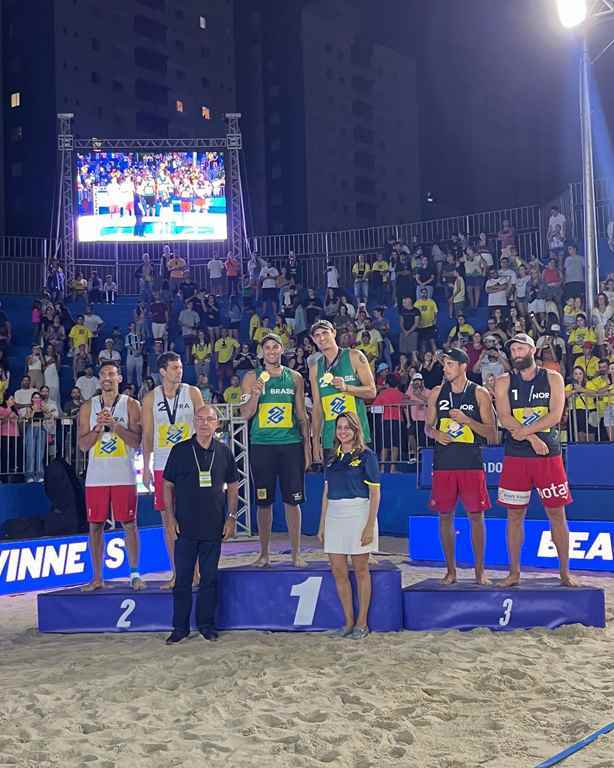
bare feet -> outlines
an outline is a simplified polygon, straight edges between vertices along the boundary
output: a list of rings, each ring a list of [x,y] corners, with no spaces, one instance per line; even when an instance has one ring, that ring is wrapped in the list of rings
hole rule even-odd
[[[518,586],[520,582],[520,574],[510,573],[506,578],[497,584],[498,587],[504,588]]]
[[[299,554],[297,555],[292,557],[292,563],[294,567],[299,568],[305,568],[307,565],[307,561]]]
[[[484,573],[476,573],[475,579],[475,583],[482,586],[487,586],[492,584],[491,580],[486,577]]]
[[[451,585],[455,583],[456,583],[457,578],[456,576],[456,572],[448,571],[445,577],[441,580],[442,585],[447,586]]]
[[[100,579],[95,579],[86,584],[81,587],[81,592],[92,592],[101,589],[105,587],[104,581]]]
[[[566,587],[575,588],[581,586],[578,581],[569,574],[561,575],[560,582],[561,580],[561,585]]]
[[[131,587],[133,591],[142,591],[146,589],[146,584],[140,577],[136,577],[131,580]]]
[[[161,585],[160,589],[165,590],[170,590],[174,589],[175,583],[175,576],[173,573],[173,575],[169,581],[164,583]]]
[[[267,555],[261,554],[257,560],[251,565],[254,567],[259,567],[261,568],[270,567],[270,558],[268,554]]]

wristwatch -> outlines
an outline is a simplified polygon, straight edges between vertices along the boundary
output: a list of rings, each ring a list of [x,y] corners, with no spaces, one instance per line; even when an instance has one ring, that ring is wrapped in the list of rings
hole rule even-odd
[[[238,514],[236,513],[229,513],[228,515],[228,519],[231,519],[235,521],[238,519]]]

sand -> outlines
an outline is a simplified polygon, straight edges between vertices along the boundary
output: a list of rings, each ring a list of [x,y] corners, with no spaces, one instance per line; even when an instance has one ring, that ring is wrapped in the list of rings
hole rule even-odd
[[[35,628],[35,596],[30,594],[0,599],[0,765],[27,768],[90,766],[97,768],[172,768],[176,766],[298,768],[327,765],[357,768],[396,766],[423,768],[529,768],[614,719],[614,578],[583,575],[582,582],[606,587],[609,628],[601,630],[572,626],[553,631],[539,630],[498,633],[481,630],[469,632],[374,634],[361,643],[311,634],[239,632],[223,634],[217,644],[207,643],[198,636],[173,648],[164,646],[165,633],[69,636],[39,635]],[[565,768],[614,768],[614,737],[614,733],[565,762]],[[403,565],[404,583],[409,584],[441,572]],[[380,539],[382,550],[403,552],[404,541]]]

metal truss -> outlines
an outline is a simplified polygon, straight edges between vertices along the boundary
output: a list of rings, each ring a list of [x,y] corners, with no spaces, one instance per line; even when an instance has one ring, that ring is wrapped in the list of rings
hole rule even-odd
[[[239,479],[237,519],[237,536],[248,537],[252,535],[251,524],[251,487],[249,453],[249,426],[248,421],[241,417],[239,407],[229,404],[215,404],[215,408],[218,413],[223,431],[226,436],[227,442],[235,458]]]
[[[133,138],[103,139],[93,137],[89,139],[76,139],[74,145],[77,150],[98,151],[128,149],[140,149],[144,150],[167,149],[200,149],[223,150],[227,148],[227,138],[194,138],[190,139],[184,138],[137,139]]]
[[[241,283],[243,283],[245,271],[243,263],[243,212],[239,153],[242,148],[242,137],[239,125],[240,113],[226,113],[227,164],[226,195],[229,208],[229,243],[231,253],[241,266]],[[245,292],[241,290],[242,298]]]
[[[601,20],[614,14],[614,0],[593,0],[592,4],[589,8],[588,14],[589,18],[594,19]]]
[[[73,113],[59,113],[57,117],[57,133],[61,187],[62,233],[63,256],[65,276],[67,287],[71,284],[75,274],[75,248],[74,225],[73,174],[73,150],[74,146],[73,125]]]

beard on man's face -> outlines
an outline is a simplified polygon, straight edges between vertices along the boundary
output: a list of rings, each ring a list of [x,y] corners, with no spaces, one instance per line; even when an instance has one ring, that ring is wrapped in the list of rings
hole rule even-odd
[[[532,353],[530,353],[525,356],[521,357],[514,357],[512,360],[513,367],[518,370],[524,370],[529,368],[533,365],[534,361],[534,357]]]

